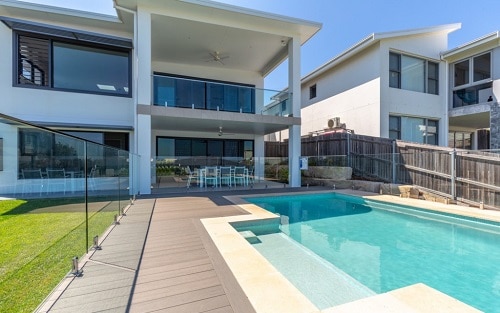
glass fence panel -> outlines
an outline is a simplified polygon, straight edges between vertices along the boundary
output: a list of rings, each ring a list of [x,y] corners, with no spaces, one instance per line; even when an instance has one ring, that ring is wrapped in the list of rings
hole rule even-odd
[[[138,157],[127,152],[91,143],[81,139],[30,125],[4,115],[0,115],[0,229],[2,240],[2,253],[0,259],[0,312],[19,311],[33,311],[65,276],[73,271],[73,259],[83,257],[92,245],[93,235],[101,236],[114,221],[114,214],[120,213],[120,208],[130,201],[131,190],[130,185],[137,185],[135,181],[137,177],[128,174],[137,172]]]

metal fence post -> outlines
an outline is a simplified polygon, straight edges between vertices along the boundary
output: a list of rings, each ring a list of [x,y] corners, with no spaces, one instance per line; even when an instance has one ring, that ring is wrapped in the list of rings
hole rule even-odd
[[[392,143],[392,183],[395,184],[397,183],[397,174],[396,153],[396,141],[395,139]]]
[[[454,150],[450,153],[450,166],[451,192],[451,196],[453,200],[456,200],[456,158],[457,152],[456,154],[456,149],[452,149]]]
[[[350,150],[350,135],[351,134],[347,133],[347,149],[346,153],[347,157],[347,166],[352,168]]]

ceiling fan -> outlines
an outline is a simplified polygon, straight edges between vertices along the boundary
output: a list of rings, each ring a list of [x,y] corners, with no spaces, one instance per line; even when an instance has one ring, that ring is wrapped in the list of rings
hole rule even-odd
[[[219,127],[218,136],[229,135],[236,135],[232,133],[227,133],[223,132],[223,127],[221,126]]]
[[[223,61],[225,59],[229,58],[229,56],[221,56],[219,52],[217,51],[213,51],[215,52],[209,52],[209,53],[212,58],[212,59],[206,61],[209,62],[218,62],[222,64],[223,65],[225,65]]]

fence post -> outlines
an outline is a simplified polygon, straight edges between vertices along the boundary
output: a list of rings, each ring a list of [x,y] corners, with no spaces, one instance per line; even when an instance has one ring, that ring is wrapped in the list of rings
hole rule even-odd
[[[451,190],[451,196],[453,200],[456,200],[456,149],[454,148],[452,152],[450,154],[450,162]]]
[[[352,168],[350,152],[350,135],[351,134],[347,133],[347,154],[346,152],[347,156],[347,166]]]
[[[396,154],[396,140],[393,140],[392,145],[392,183],[395,184],[397,183],[397,175]]]

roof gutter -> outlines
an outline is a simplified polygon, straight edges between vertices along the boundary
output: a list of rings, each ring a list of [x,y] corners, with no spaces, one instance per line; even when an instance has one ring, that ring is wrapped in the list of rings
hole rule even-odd
[[[445,59],[455,54],[457,54],[463,52],[467,50],[498,39],[500,38],[500,32],[496,30],[496,32],[491,33],[479,38],[469,42],[450,50],[441,53],[441,58]]]

